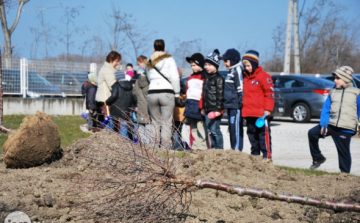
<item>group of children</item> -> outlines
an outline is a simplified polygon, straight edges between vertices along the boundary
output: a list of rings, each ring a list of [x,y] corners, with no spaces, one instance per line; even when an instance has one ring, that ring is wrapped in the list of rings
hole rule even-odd
[[[242,151],[243,147],[243,117],[247,122],[247,132],[251,145],[251,155],[262,155],[264,161],[271,163],[271,143],[269,119],[267,116],[264,127],[256,127],[255,121],[265,115],[269,116],[273,109],[274,105],[274,90],[271,76],[262,70],[261,66],[259,66],[259,52],[252,50],[248,51],[241,59],[240,53],[235,49],[228,49],[221,57],[217,48],[205,58],[200,53],[196,53],[185,59],[189,62],[194,73],[190,76],[187,83],[186,92],[187,98],[184,115],[190,124],[195,141],[193,149],[206,149],[206,137],[209,138],[209,147],[213,149],[223,149],[224,146],[222,133],[220,129],[221,119],[226,108],[228,116],[228,123],[231,147],[234,150]],[[218,72],[219,64],[220,60],[223,60],[226,67],[229,71],[224,79]]]
[[[272,158],[270,120],[270,115],[274,107],[275,98],[274,88],[271,76],[259,66],[259,53],[254,50],[248,50],[242,58],[236,49],[228,49],[222,56],[217,49],[205,57],[200,52],[185,58],[192,68],[193,74],[188,78],[184,92],[186,96],[186,101],[183,115],[186,119],[185,123],[190,125],[194,141],[192,145],[192,150],[219,149],[224,149],[223,136],[220,127],[222,115],[227,110],[231,149],[241,151],[243,147],[243,118],[247,124],[247,133],[251,146],[251,155],[257,156],[262,155],[263,160],[268,163],[272,163]],[[360,90],[352,86],[351,82],[354,72],[351,67],[343,66],[333,71],[336,87],[331,90],[322,110],[320,124],[309,130],[308,136],[313,163],[310,168],[314,170],[327,160],[322,154],[318,144],[319,138],[331,135],[336,145],[339,156],[339,165],[341,172],[350,172],[351,165],[350,142],[351,137],[359,130],[360,106]],[[110,113],[126,123],[129,119],[123,111],[128,111],[131,106],[141,114],[138,118],[139,126],[143,128],[151,122],[149,106],[148,105],[149,82],[144,65],[146,57],[140,56],[137,61],[140,67],[138,80],[134,83],[126,82],[117,82],[113,85],[110,96],[105,103],[109,105],[115,104],[120,106],[110,106]],[[99,111],[95,97],[97,77],[91,72],[88,76],[89,82],[86,88],[86,104],[90,114],[90,119],[95,119],[94,115]],[[226,67],[229,71],[224,79],[218,71],[220,59]],[[256,126],[256,120],[261,117],[265,117],[265,123],[262,127]],[[120,128],[113,129],[125,136],[125,131]]]

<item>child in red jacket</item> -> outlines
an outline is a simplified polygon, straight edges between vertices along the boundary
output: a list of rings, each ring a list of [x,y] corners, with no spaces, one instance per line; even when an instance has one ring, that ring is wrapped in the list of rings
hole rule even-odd
[[[257,156],[262,152],[264,162],[272,163],[270,126],[269,121],[269,116],[273,110],[275,100],[274,99],[274,90],[271,76],[263,70],[261,66],[259,66],[259,52],[252,50],[246,52],[242,59],[244,67],[244,89],[243,100],[242,117],[246,118],[247,128],[247,132],[251,146],[251,155]],[[265,113],[267,115],[264,126],[260,128],[256,127],[255,123],[258,118],[263,117]]]

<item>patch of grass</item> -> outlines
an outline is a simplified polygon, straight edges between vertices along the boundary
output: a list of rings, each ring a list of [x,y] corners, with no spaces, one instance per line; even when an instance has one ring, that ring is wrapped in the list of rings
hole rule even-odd
[[[84,119],[80,116],[61,116],[57,117],[52,117],[52,119],[57,126],[61,139],[61,148],[72,144],[78,139],[85,138],[89,137],[90,134],[82,132],[79,126],[86,123]],[[22,115],[7,115],[3,117],[3,125],[12,128],[10,129],[15,129],[19,128],[19,127],[22,122],[22,119],[26,116]],[[7,135],[2,133],[1,132],[0,139],[0,153],[3,153],[2,147],[4,143],[7,139]]]
[[[314,170],[306,169],[296,168],[281,166],[276,166],[280,169],[287,171],[287,174],[290,176],[295,176],[302,173],[303,174],[306,176],[317,175],[315,176],[330,175],[338,175],[341,173],[331,173],[324,171],[318,170]]]

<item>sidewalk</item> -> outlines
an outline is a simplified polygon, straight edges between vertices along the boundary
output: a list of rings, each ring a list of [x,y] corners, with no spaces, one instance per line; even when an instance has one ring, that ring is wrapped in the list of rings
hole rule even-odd
[[[307,134],[308,130],[318,124],[318,121],[313,121],[310,123],[300,124],[290,121],[290,119],[277,119],[271,123],[272,149],[273,154],[272,157],[274,165],[275,165],[308,169],[312,163],[308,142]],[[328,160],[317,169],[329,172],[340,172],[338,165],[338,157],[336,148],[330,135],[324,139],[320,139],[319,144],[322,153],[326,158]],[[351,148],[352,161],[351,174],[360,176],[360,138],[354,136],[351,141],[350,150]],[[224,139],[224,149],[230,149],[229,133],[227,131],[227,125],[222,125],[221,128]],[[244,129],[244,147],[243,152],[250,154],[250,144],[246,132],[246,126]],[[184,139],[188,139],[188,128],[184,125],[183,133]]]

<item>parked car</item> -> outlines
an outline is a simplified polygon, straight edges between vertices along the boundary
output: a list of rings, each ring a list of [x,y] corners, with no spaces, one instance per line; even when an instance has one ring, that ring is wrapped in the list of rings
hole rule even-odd
[[[354,87],[360,88],[360,74],[354,74],[353,78],[352,83]],[[326,79],[332,81],[333,83],[334,79],[334,76],[331,74],[324,74],[326,75],[321,75],[320,78]]]
[[[32,71],[28,71],[27,86],[26,95],[31,98],[50,97],[62,97],[62,98],[66,97],[66,94],[58,88],[54,86],[38,73]],[[9,96],[21,96],[20,70],[12,69],[2,69],[2,77],[3,91],[4,95]]]
[[[311,118],[319,118],[321,114],[322,107],[329,93],[330,89],[334,87],[334,82],[324,79],[309,76],[297,75],[273,75],[272,77],[274,84],[275,88],[280,89],[285,100],[285,110],[283,116],[292,117],[295,122],[309,122]]]
[[[65,92],[67,96],[82,96],[81,88],[83,84],[83,83],[87,81],[87,76],[90,72],[68,71],[53,71],[45,74],[44,77],[52,84],[60,89],[64,92]]]
[[[275,94],[275,103],[273,112],[271,113],[271,117],[278,116],[282,116],[284,112],[285,105],[285,101],[280,90],[276,88],[274,88]],[[227,113],[226,109],[224,115],[223,113],[222,123],[227,123],[228,115],[227,117]],[[219,74],[225,78],[228,72],[229,71],[219,71]],[[189,77],[183,77],[181,80],[185,85]]]

